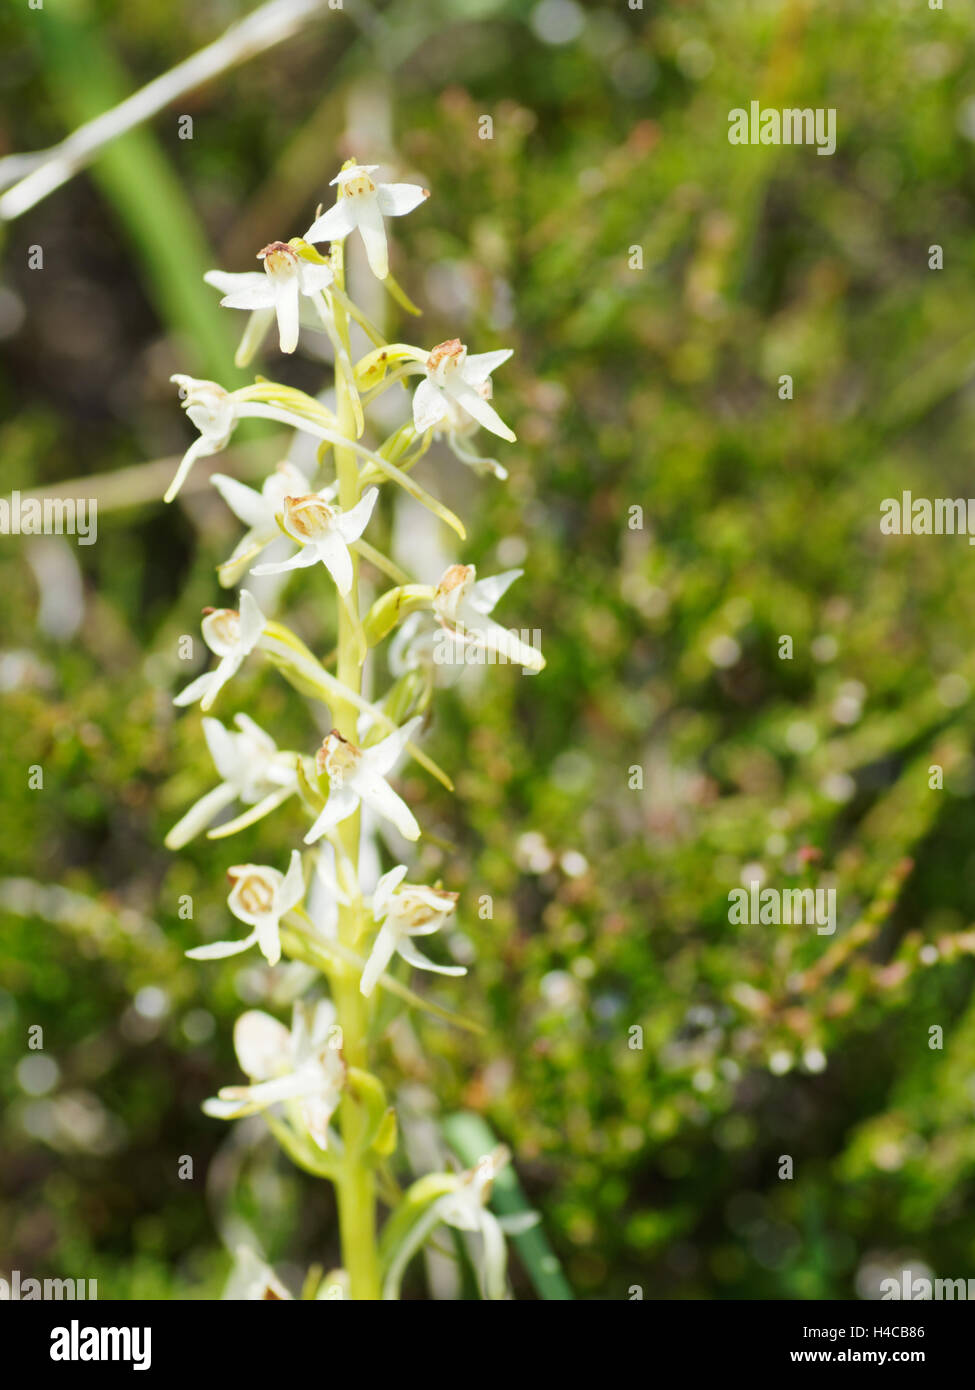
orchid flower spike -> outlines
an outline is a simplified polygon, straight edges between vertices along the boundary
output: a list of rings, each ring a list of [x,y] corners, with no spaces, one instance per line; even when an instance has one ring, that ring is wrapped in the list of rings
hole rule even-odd
[[[216,719],[204,717],[203,730],[208,749],[221,780],[218,786],[206,794],[190,808],[166,836],[164,842],[170,850],[181,848],[212,823],[219,814],[236,799],[253,808],[235,822],[211,832],[211,837],[221,837],[260,819],[297,791],[296,754],[278,750],[272,738],[245,714],[236,714],[237,733],[229,730]]]
[[[326,737],[317,755],[318,772],[327,774],[330,785],[329,795],[324,808],[305,837],[305,843],[312,844],[355,812],[362,802],[392,823],[406,839],[417,840],[420,836],[420,827],[408,806],[386,781],[386,775],[391,771],[422,719],[417,716],[376,744],[364,749],[346,740],[335,729]]]
[[[210,479],[233,514],[248,527],[229,558],[218,568],[222,583],[233,584],[266,547],[282,535],[276,517],[283,512],[285,497],[306,494],[310,485],[307,476],[291,461],[285,460],[265,479],[260,492],[227,475],[216,473]]]
[[[371,995],[379,978],[395,953],[415,968],[441,974],[459,976],[467,973],[465,967],[436,965],[413,945],[412,937],[432,934],[442,927],[455,911],[458,894],[403,882],[408,871],[406,866],[399,865],[382,876],[373,894],[373,911],[375,920],[383,922],[361,976],[360,989],[364,997]]]
[[[469,356],[465,345],[457,338],[440,343],[430,351],[425,364],[426,376],[417,387],[413,399],[414,425],[418,433],[423,433],[449,417],[452,405],[496,435],[510,442],[517,438],[489,403],[491,373],[511,357],[514,349],[506,349]]]
[[[475,566],[453,565],[441,577],[432,601],[433,612],[451,641],[460,646],[474,646],[536,671],[543,669],[545,662],[540,652],[522,641],[488,616],[512,583],[520,577],[524,571],[515,569],[478,581]]]
[[[217,942],[189,950],[185,953],[193,959],[208,960],[224,958],[244,952],[256,943],[270,966],[275,966],[281,958],[280,925],[281,918],[299,904],[304,896],[305,888],[300,853],[293,849],[287,875],[269,866],[248,864],[233,866],[227,871],[232,887],[227,902],[234,916],[254,928],[243,940]]]
[[[206,1114],[229,1120],[255,1113],[281,1101],[298,1101],[305,1127],[320,1150],[327,1150],[329,1122],[340,1101],[346,1071],[341,1054],[341,1031],[336,1025],[335,1008],[329,1000],[321,1000],[313,1006],[295,1004],[291,1031],[265,1012],[254,1010],[242,1014],[234,1028],[234,1045],[238,1060],[253,1085],[222,1087],[217,1097],[206,1100],[202,1106]]]
[[[299,242],[288,243],[276,241],[263,248],[256,257],[263,262],[264,272],[245,272],[237,275],[213,270],[203,278],[212,286],[224,292],[221,306],[264,314],[265,332],[272,315],[277,317],[280,351],[287,354],[293,353],[298,344],[301,296],[308,296],[320,316],[328,313],[320,295],[331,286],[334,278],[330,265],[311,261],[301,254]]]
[[[353,567],[349,547],[361,537],[371,517],[378,495],[378,489],[374,487],[368,489],[356,505],[344,513],[331,499],[332,488],[318,493],[285,497],[281,522],[285,530],[303,549],[286,561],[259,565],[253,570],[254,575],[273,574],[309,566],[321,561],[332,577],[341,595],[350,593],[353,583]]]
[[[246,657],[254,649],[262,634],[266,619],[249,591],[241,590],[239,610],[205,608],[202,626],[203,636],[207,646],[220,660],[216,668],[197,677],[174,698],[174,705],[185,706],[200,701],[202,710],[207,711],[211,708],[219,692],[238,670]]]
[[[371,176],[380,166],[352,164],[341,171],[329,184],[338,187],[338,197],[334,206],[318,216],[303,238],[309,242],[340,241],[357,228],[363,240],[369,267],[378,279],[386,279],[389,273],[388,248],[384,216],[404,216],[429,197],[429,190],[417,185],[376,183]]]

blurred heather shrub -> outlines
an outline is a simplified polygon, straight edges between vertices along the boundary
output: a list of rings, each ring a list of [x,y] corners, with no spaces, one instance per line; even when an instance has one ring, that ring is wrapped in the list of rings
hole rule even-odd
[[[863,1296],[908,1261],[964,1276],[975,1258],[973,721],[975,617],[964,537],[882,536],[883,498],[967,496],[975,362],[975,91],[966,18],[914,4],[597,4],[395,0],[333,14],[182,101],[95,166],[5,228],[0,303],[3,494],[84,478],[100,502],[98,543],[1,537],[0,1018],[0,1253],[4,1267],[98,1278],[101,1296],[215,1296],[230,1266],[224,1249],[257,1226],[281,1272],[335,1257],[335,1216],[328,1197],[245,1131],[221,1132],[198,1109],[233,1068],[229,1026],[243,1003],[278,1003],[273,975],[253,964],[201,977],[181,952],[226,928],[224,898],[193,844],[173,860],[161,838],[211,775],[197,730],[172,711],[176,642],[237,535],[205,477],[167,510],[156,501],[186,443],[167,379],[178,366],[234,384],[232,332],[199,277],[213,263],[237,271],[330,178],[332,153],[375,148],[443,189],[436,220],[403,220],[404,261],[425,265],[423,337],[511,343],[519,369],[498,384],[498,408],[517,430],[506,489],[477,488],[434,453],[419,472],[455,510],[478,508],[471,561],[487,572],[528,563],[518,603],[540,627],[548,664],[541,676],[485,681],[473,714],[447,691],[429,744],[441,764],[460,771],[456,801],[421,777],[409,795],[450,842],[459,878],[493,901],[493,918],[463,922],[479,963],[468,1003],[488,1031],[477,1041],[425,1022],[422,1054],[408,1028],[388,1037],[421,1124],[429,1091],[482,1116],[518,1156],[520,1179],[580,1298]],[[241,5],[80,0],[5,18],[3,148],[37,150],[215,37]],[[751,102],[837,108],[838,150],[729,146],[727,115]],[[728,922],[728,891],[750,882],[836,888],[837,931]],[[238,678],[254,718],[311,741],[304,704],[256,667]],[[284,815],[240,835],[233,856],[282,863],[295,832]],[[275,437],[253,430],[219,464],[252,481],[274,457]],[[320,651],[330,633],[310,602],[295,623]],[[314,391],[319,369],[294,362],[283,379]],[[434,541],[403,524],[399,554]],[[194,1181],[176,1178],[179,1154],[194,1156]],[[179,895],[194,895],[195,921],[178,918]],[[184,236],[177,270],[159,246]],[[27,1048],[31,1026],[44,1027],[44,1053]],[[44,271],[27,269],[31,245],[44,247]],[[43,767],[44,789],[27,791],[29,766]]]

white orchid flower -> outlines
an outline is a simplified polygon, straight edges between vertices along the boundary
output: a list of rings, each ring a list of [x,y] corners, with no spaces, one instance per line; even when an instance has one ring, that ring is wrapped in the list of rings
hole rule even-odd
[[[297,554],[285,561],[260,565],[253,570],[254,575],[274,574],[323,562],[341,595],[348,595],[353,585],[353,567],[349,547],[364,533],[378,497],[378,489],[374,487],[368,489],[356,505],[344,512],[331,501],[332,488],[318,493],[285,497],[282,520],[283,528],[302,547]]]
[[[385,779],[423,718],[418,716],[365,750],[346,740],[335,729],[326,737],[317,755],[318,772],[328,774],[330,785],[329,796],[321,813],[305,837],[305,843],[312,844],[355,812],[361,802],[391,822],[407,840],[420,838],[420,828],[410,809]]]
[[[250,487],[227,475],[216,473],[210,479],[229,508],[248,528],[229,558],[220,568],[222,583],[233,584],[264,549],[282,535],[276,519],[283,510],[285,497],[307,494],[310,482],[302,470],[286,459],[265,480],[260,491]]]
[[[417,1222],[391,1261],[386,1275],[384,1298],[396,1297],[407,1265],[438,1225],[444,1223],[470,1236],[480,1237],[480,1249],[475,1260],[483,1298],[491,1300],[505,1299],[507,1255],[505,1232],[506,1219],[498,1219],[487,1208],[495,1178],[511,1157],[508,1149],[502,1145],[480,1159],[472,1168],[457,1176],[451,1189],[436,1200]],[[519,1228],[526,1224],[519,1219]]]
[[[414,428],[420,433],[436,426],[449,418],[452,405],[496,435],[510,442],[517,438],[490,404],[483,389],[490,381],[491,373],[511,357],[514,349],[506,349],[469,356],[465,345],[458,339],[451,339],[432,348],[425,364],[426,376],[417,387],[413,399]]]
[[[375,921],[383,921],[361,976],[360,991],[366,998],[372,993],[378,980],[395,954],[417,969],[448,975],[459,976],[467,973],[465,967],[439,965],[431,961],[413,945],[412,937],[432,934],[442,927],[455,911],[458,895],[425,886],[402,883],[408,871],[405,865],[399,865],[382,876],[373,895],[373,912]]]
[[[221,452],[229,442],[237,422],[239,409],[233,396],[215,382],[193,378],[184,374],[175,374],[170,378],[180,389],[183,407],[188,417],[200,432],[200,436],[185,453],[164,499],[167,503],[175,497],[197,459]]]
[[[460,647],[471,646],[494,652],[507,660],[537,671],[546,665],[541,653],[488,617],[502,596],[523,571],[517,568],[482,580],[476,580],[476,567],[468,565],[452,565],[444,574],[439,582],[432,601],[434,614],[449,638]]]
[[[179,387],[182,405],[188,417],[200,432],[200,436],[187,450],[164,497],[165,502],[171,502],[179,491],[197,460],[219,453],[228,445],[238,422],[244,418],[270,419],[332,442],[343,440],[335,432],[273,403],[254,398],[255,387],[246,387],[230,393],[217,383],[180,374],[173,374],[170,379]]]
[[[291,354],[297,346],[300,322],[300,300],[303,295],[310,299],[325,323],[326,310],[320,294],[332,285],[334,277],[329,265],[316,263],[303,257],[293,244],[276,241],[260,250],[257,258],[263,262],[264,271],[235,274],[210,271],[204,279],[225,294],[220,303],[225,307],[262,313],[265,332],[271,313],[277,318],[281,353]]]
[[[204,712],[211,708],[219,692],[238,670],[246,657],[254,649],[262,634],[266,619],[249,591],[241,590],[239,611],[231,609],[207,609],[201,625],[204,639],[208,647],[221,660],[216,668],[197,677],[173,699],[176,706],[187,706],[199,700]]]
[[[328,185],[338,187],[338,199],[334,206],[318,216],[303,238],[311,243],[343,240],[357,227],[363,240],[369,267],[378,279],[385,279],[389,274],[388,248],[384,217],[406,215],[429,197],[429,191],[418,185],[376,183],[371,176],[381,166],[356,164],[343,169]]]
[[[280,919],[299,904],[304,896],[305,888],[300,853],[293,849],[287,875],[269,866],[249,864],[233,866],[227,871],[233,885],[227,903],[235,917],[254,928],[247,937],[239,941],[217,942],[189,950],[185,953],[193,959],[208,960],[225,958],[246,951],[256,943],[270,966],[276,965],[281,958]]]
[[[329,1000],[322,1000],[314,1005],[295,1004],[291,1030],[261,1010],[246,1011],[237,1021],[234,1031],[234,1046],[241,1067],[254,1084],[225,1087],[202,1105],[206,1114],[229,1120],[256,1113],[282,1101],[298,1102],[304,1125],[319,1149],[327,1150],[329,1121],[339,1103],[346,1070],[341,1055],[341,1031],[336,1025],[335,1008]]]
[[[278,750],[273,740],[247,715],[236,714],[237,733],[229,730],[216,719],[205,717],[202,723],[206,743],[222,782],[192,806],[165,837],[165,845],[171,850],[181,848],[212,823],[219,813],[236,799],[253,808],[235,822],[211,832],[211,837],[222,837],[260,819],[297,791],[296,754]]]

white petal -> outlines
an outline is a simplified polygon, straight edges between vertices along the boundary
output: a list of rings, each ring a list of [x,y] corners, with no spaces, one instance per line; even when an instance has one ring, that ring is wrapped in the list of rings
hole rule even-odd
[[[268,275],[259,273],[260,279],[225,296],[221,301],[221,306],[241,310],[257,311],[275,307],[278,297],[277,288]]]
[[[386,873],[379,879],[373,894],[373,907],[374,919],[378,920],[386,914],[390,900],[395,890],[406,876],[408,871],[406,865],[398,865]]]
[[[236,649],[221,659],[218,665],[210,674],[210,679],[208,687],[201,701],[201,709],[207,711],[212,707],[220,691],[229,680],[235,675],[243,660],[244,654],[240,649]]]
[[[355,212],[356,220],[365,248],[368,264],[374,275],[380,279],[385,279],[389,272],[387,239],[384,222],[376,197],[366,196],[355,198],[356,208]]]
[[[465,967],[459,966],[441,966],[431,961],[419,951],[407,936],[399,940],[397,947],[398,954],[411,965],[418,969],[450,976],[459,976],[466,975],[467,971]]]
[[[166,835],[164,843],[169,850],[177,850],[183,847],[198,834],[212,823],[216,815],[236,798],[236,788],[225,781],[206,794],[190,807],[184,815]]]
[[[312,566],[319,562],[320,558],[316,544],[309,544],[285,561],[273,563],[266,563],[255,567],[252,572],[256,576],[281,573],[291,570]]]
[[[290,1035],[288,1029],[278,1020],[261,1010],[248,1010],[237,1019],[233,1035],[236,1054],[244,1072],[254,1080],[265,1080],[270,1078],[290,1064]]]
[[[281,957],[281,947],[279,931],[279,920],[276,915],[268,913],[263,915],[257,924],[256,931],[257,941],[262,954],[271,966],[277,965]]]
[[[231,273],[218,270],[214,270],[206,273],[203,278],[206,283],[216,289],[223,295],[229,295],[267,282],[267,275],[262,271],[254,271],[238,273]]]
[[[247,526],[253,528],[267,528],[270,520],[268,504],[261,493],[231,477],[220,473],[213,473],[210,479],[229,508]]]
[[[486,353],[469,355],[465,358],[461,371],[461,375],[465,381],[474,386],[479,386],[490,377],[491,373],[510,358],[513,354],[513,349],[504,349]]]
[[[325,806],[317,819],[304,837],[305,844],[311,844],[353,813],[358,805],[360,799],[350,787],[343,787],[331,791]]]
[[[302,293],[309,296],[314,295],[320,295],[321,291],[328,289],[334,280],[334,276],[330,266],[299,260],[298,273]]]
[[[404,725],[395,730],[375,745],[363,750],[364,756],[363,761],[369,775],[385,777],[392,769],[416,730],[422,723],[422,716],[416,716]]]
[[[391,927],[383,926],[378,933],[362,973],[360,984],[360,991],[365,998],[371,995],[380,976],[386,969],[397,946],[397,934]]]
[[[209,753],[219,774],[224,781],[230,783],[234,782],[240,770],[237,746],[234,736],[217,719],[207,718],[202,721],[203,732]]]
[[[301,856],[298,850],[292,850],[289,866],[286,874],[275,895],[275,910],[280,917],[289,911],[301,901],[305,892],[305,888]]]
[[[173,703],[178,706],[184,707],[194,703],[206,696],[209,691],[214,678],[215,672],[209,671],[204,673],[195,679],[173,698]]]
[[[334,523],[334,528],[346,543],[350,543],[360,538],[370,519],[379,494],[377,487],[370,487],[356,505],[337,517]]]
[[[355,226],[355,221],[351,199],[340,198],[333,207],[324,212],[312,225],[305,234],[303,239],[311,243],[340,240],[348,236]]]
[[[379,815],[389,820],[407,840],[418,840],[421,833],[419,825],[406,803],[382,777],[357,779],[357,786],[362,800]]]
[[[300,321],[299,308],[300,289],[297,276],[293,275],[277,287],[275,303],[279,333],[280,352],[289,354],[295,351],[298,343]]]
[[[177,495],[197,459],[202,457],[206,457],[220,451],[220,447],[215,445],[202,434],[189,448],[184,455],[173,479],[164,496],[164,502],[170,502]]]
[[[317,554],[328,570],[334,581],[339,592],[344,595],[350,592],[353,582],[353,566],[347,545],[340,535],[328,532],[314,543]]]
[[[529,669],[540,670],[544,667],[544,659],[539,651],[523,642],[514,634],[487,617],[479,619],[479,638],[475,643],[489,651],[495,651],[505,657],[507,661],[521,665]]]
[[[503,1300],[505,1296],[507,1251],[504,1233],[497,1220],[491,1212],[482,1209],[479,1222],[483,1243],[483,1252],[482,1283],[485,1297],[490,1300]]]
[[[263,631],[266,621],[264,616],[250,592],[243,589],[240,592],[240,636],[239,643],[240,647],[245,654],[251,651],[259,639]]]
[[[413,398],[413,410],[414,424],[417,431],[422,433],[431,428],[448,415],[448,404],[441,389],[427,378],[418,385]]]
[[[429,195],[429,191],[420,186],[406,183],[395,183],[393,184],[380,184],[377,188],[377,200],[380,212],[386,216],[399,216],[407,214],[421,204]]]
[[[225,958],[244,952],[257,942],[258,938],[257,933],[253,932],[242,941],[218,942],[187,950],[185,954],[191,958],[201,960],[209,960]]]
[[[479,395],[477,391],[462,382],[451,387],[451,393],[458,404],[479,423],[496,435],[510,442],[515,442],[516,436],[504,422],[492,406]]]
[[[524,571],[520,569],[514,569],[474,582],[466,601],[475,612],[486,615],[491,612],[501,598],[516,580],[522,576]]]

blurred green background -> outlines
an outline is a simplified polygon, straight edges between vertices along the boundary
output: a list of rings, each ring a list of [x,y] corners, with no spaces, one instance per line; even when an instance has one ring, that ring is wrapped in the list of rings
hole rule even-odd
[[[245,1002],[280,1007],[282,985],[249,960],[200,967],[181,952],[227,931],[224,868],[248,858],[282,865],[302,821],[291,809],[228,842],[166,853],[164,831],[213,781],[196,713],[176,715],[177,640],[220,595],[212,572],[239,534],[201,475],[172,508],[158,500],[190,435],[167,377],[180,369],[238,384],[231,358],[240,324],[200,281],[204,269],[249,270],[265,242],[302,233],[342,159],[354,154],[433,189],[425,208],[393,225],[395,273],[426,314],[413,326],[360,273],[352,288],[394,335],[516,349],[496,380],[496,404],[520,438],[503,452],[510,483],[476,479],[438,447],[418,475],[468,519],[469,547],[445,553],[489,572],[524,564],[501,620],[540,629],[548,668],[532,680],[503,667],[442,693],[427,748],[458,782],[456,800],[413,765],[401,777],[422,818],[455,846],[420,861],[462,892],[461,943],[477,955],[467,981],[432,984],[432,997],[485,1023],[484,1041],[414,1017],[380,1052],[385,1079],[403,1076],[411,1104],[477,1110],[513,1149],[520,1178],[579,1298],[822,1298],[872,1295],[884,1273],[975,1274],[975,912],[972,554],[963,537],[881,537],[885,496],[967,497],[975,416],[975,77],[970,13],[911,3],[586,3],[569,0],[348,0],[281,45],[192,92],[2,231],[2,493],[81,479],[100,505],[97,545],[4,536],[0,542],[0,923],[0,1269],[98,1279],[101,1297],[214,1297],[224,1283],[230,1246],[252,1229],[295,1288],[307,1263],[338,1258],[330,1191],[290,1168],[270,1143],[203,1117],[199,1101],[237,1076],[230,1028]],[[2,20],[0,154],[37,151],[215,38],[247,9],[242,0],[47,0],[42,11],[9,6]],[[835,886],[839,930],[729,925],[727,892],[756,871],[774,886]],[[762,104],[837,108],[838,151],[728,145],[728,110]],[[240,705],[284,745],[312,750],[320,735],[302,701],[256,662],[235,683]],[[312,583],[293,585],[286,609],[314,649],[328,651],[330,605]],[[218,466],[254,482],[281,440],[242,430]],[[317,391],[323,366],[271,353],[259,369]],[[195,921],[179,920],[179,895],[192,894]],[[193,1181],[178,1180],[180,1154],[194,1158]],[[27,790],[29,766],[43,767],[43,790]],[[534,1296],[516,1259],[515,1292]]]

